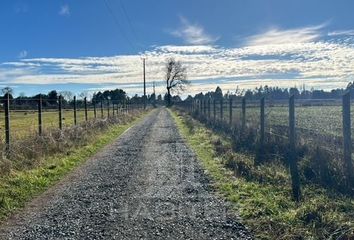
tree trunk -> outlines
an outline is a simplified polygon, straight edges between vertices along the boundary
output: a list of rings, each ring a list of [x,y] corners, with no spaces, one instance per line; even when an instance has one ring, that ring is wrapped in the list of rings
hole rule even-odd
[[[167,87],[167,93],[168,91],[167,98],[167,102],[168,100],[167,105],[170,106],[171,106],[171,100],[170,89],[171,88]]]

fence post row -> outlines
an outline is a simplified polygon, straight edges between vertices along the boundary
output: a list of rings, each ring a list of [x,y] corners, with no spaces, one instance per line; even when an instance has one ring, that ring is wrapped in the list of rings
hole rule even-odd
[[[62,97],[60,94],[59,99],[58,105],[59,119],[59,129],[62,130]]]
[[[85,115],[85,121],[88,121],[88,114],[87,103],[87,99],[85,96],[84,101]]]
[[[348,189],[353,189],[354,185],[354,168],[352,160],[352,150],[351,127],[351,100],[350,91],[342,96],[342,105],[343,137],[344,158],[345,178]],[[289,166],[292,184],[292,190],[293,198],[297,201],[301,201],[301,189],[299,172],[298,167],[298,158],[296,148],[296,132],[295,109],[295,97],[293,94],[289,99],[289,130],[288,128],[289,148],[288,162]],[[194,100],[190,102],[189,109],[191,112],[195,112],[203,114],[211,120],[211,100],[213,104],[213,120],[216,121],[217,115],[217,100],[209,98],[208,100]],[[260,124],[259,141],[261,152],[262,154],[264,150],[265,140],[265,97],[260,98]],[[246,97],[242,98],[241,122],[243,131],[246,127]],[[233,102],[231,98],[229,100],[229,123],[232,127],[233,119]],[[223,99],[220,99],[220,118],[223,122]]]
[[[76,96],[74,96],[73,102],[74,106],[73,104],[74,112],[74,125],[77,125],[77,116],[76,101]]]
[[[38,105],[38,133],[41,137],[42,133],[42,96],[43,95],[39,94]]]
[[[292,184],[292,186],[293,196],[296,201],[299,201],[301,197],[300,181],[297,163],[296,148],[295,124],[295,98],[293,94],[289,99],[289,151],[289,161]]]
[[[350,106],[350,92],[347,93],[342,96],[342,103],[343,125],[343,136],[344,158],[344,166],[346,173],[346,181],[347,187],[351,188],[354,184],[352,183],[353,179],[353,172],[352,155],[352,151],[351,130],[351,120],[350,111],[351,113]]]
[[[6,151],[8,152],[10,149],[10,104],[9,93],[7,93],[7,95],[4,106],[5,114],[5,135]]]

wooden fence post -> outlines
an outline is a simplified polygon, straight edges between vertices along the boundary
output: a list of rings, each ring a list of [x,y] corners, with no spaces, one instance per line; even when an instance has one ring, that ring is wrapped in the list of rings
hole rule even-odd
[[[199,100],[199,113],[201,116],[203,112],[201,111],[203,111],[202,106],[202,100]]]
[[[107,100],[107,116],[109,119],[110,115],[110,102],[111,101]]]
[[[216,118],[216,101],[217,100],[213,99],[213,118],[215,124]]]
[[[244,130],[246,126],[246,99],[244,96],[242,99],[242,121],[241,119],[242,125],[242,129]]]
[[[223,111],[223,100],[224,102],[223,96],[220,101],[220,120],[223,121],[224,120]]]
[[[96,120],[97,115],[96,108],[96,100],[92,100],[94,111],[94,117]]]
[[[100,103],[101,117],[102,119],[104,116],[103,103],[103,101],[101,98]]]
[[[113,101],[112,104],[112,115],[115,116],[115,105]]]
[[[76,101],[76,97],[75,95],[73,99],[73,103],[74,117],[74,125],[77,125],[77,110]]]
[[[85,115],[85,121],[88,121],[88,114],[87,103],[87,99],[85,96],[84,101]]]
[[[211,115],[211,98],[208,98],[208,118],[210,121]]]
[[[62,97],[60,94],[59,99],[58,105],[59,119],[59,128],[61,131],[63,126],[62,123]]]
[[[350,92],[348,92],[342,96],[342,103],[343,125],[343,136],[344,158],[344,166],[346,178],[346,182],[348,189],[349,189],[354,186],[353,182],[353,172],[352,155],[352,151],[351,130],[351,118],[350,113],[351,115],[350,102]]]
[[[39,94],[38,105],[38,133],[40,137],[42,134],[42,96],[43,95]]]
[[[125,102],[125,109],[127,115],[129,112],[129,101],[128,98]]]
[[[265,99],[263,96],[260,101],[260,147],[262,148],[264,147],[265,131]]]
[[[232,110],[233,106],[232,107],[233,103],[232,98],[230,95],[229,100],[229,123],[230,127],[232,126],[233,114],[233,108]]]
[[[7,153],[10,149],[10,102],[9,93],[7,93],[6,99],[4,104],[5,118],[5,135],[6,151]]]
[[[289,161],[290,169],[292,184],[292,188],[293,196],[296,201],[300,201],[301,196],[300,181],[297,163],[296,148],[295,124],[295,98],[293,94],[289,99],[289,151]]]

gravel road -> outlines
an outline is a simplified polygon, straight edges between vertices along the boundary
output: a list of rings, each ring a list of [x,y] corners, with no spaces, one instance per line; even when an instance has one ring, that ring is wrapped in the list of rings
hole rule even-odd
[[[10,218],[0,229],[0,239],[182,239],[251,239],[250,234],[238,221],[238,217],[229,211],[229,206],[217,196],[210,187],[208,179],[199,165],[194,153],[188,148],[181,137],[170,113],[164,107],[154,111],[138,124],[130,129],[115,142],[74,171],[52,188],[33,201],[20,213]]]

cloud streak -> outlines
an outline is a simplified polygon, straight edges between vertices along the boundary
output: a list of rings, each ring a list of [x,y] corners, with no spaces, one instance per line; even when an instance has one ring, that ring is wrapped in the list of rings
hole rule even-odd
[[[276,28],[272,28],[267,31],[247,38],[246,41],[246,45],[252,46],[267,45],[272,45],[304,43],[312,42],[318,40],[321,36],[321,31],[326,24],[322,24],[320,25],[307,27],[291,29],[287,29],[285,30]]]
[[[354,29],[350,30],[342,30],[330,32],[329,31],[328,36],[354,36]]]
[[[181,25],[182,26],[177,29],[178,30],[170,31],[170,34],[176,37],[183,39],[185,43],[195,45],[203,45],[212,44],[216,42],[219,38],[220,37],[215,37],[205,32],[204,28],[201,26],[197,24],[193,24],[189,22],[189,20],[182,16],[180,17]]]
[[[146,68],[147,83],[156,81],[159,87],[157,92],[164,93],[164,62],[169,57],[173,57],[185,64],[187,68],[187,74],[192,83],[189,93],[195,93],[199,91],[210,91],[219,85],[226,90],[235,90],[237,85],[242,88],[251,88],[265,84],[283,87],[291,87],[304,84],[308,87],[329,89],[347,86],[348,81],[354,81],[354,41],[352,37],[342,37],[329,40],[316,40],[321,27],[310,27],[296,34],[297,40],[292,44],[282,40],[275,44],[264,44],[270,41],[258,41],[254,44],[236,48],[228,48],[206,45],[194,45],[178,46],[172,45],[158,46],[143,53],[147,57]],[[72,58],[45,58],[21,59],[16,62],[9,62],[0,64],[0,85],[31,84],[94,84],[98,86],[116,86],[129,87],[129,91],[141,93],[142,88],[137,86],[141,85],[142,77],[142,72],[140,55],[121,55],[119,56]],[[286,30],[287,35],[293,35],[295,30]],[[261,39],[255,36],[250,39]]]

